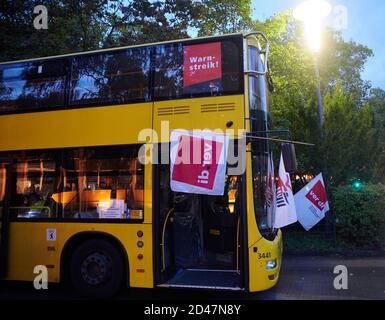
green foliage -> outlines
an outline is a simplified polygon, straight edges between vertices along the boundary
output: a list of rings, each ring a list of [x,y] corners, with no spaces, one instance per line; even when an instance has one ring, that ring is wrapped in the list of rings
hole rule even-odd
[[[62,1],[51,1],[43,0],[23,1],[19,0],[13,1],[6,0],[1,2],[0,37],[0,47],[8,49],[0,51],[0,60],[12,60],[62,54],[72,52],[90,50],[96,49],[102,47],[109,38],[110,24],[113,15],[118,9],[118,1],[99,0],[77,1],[72,0]],[[48,12],[48,30],[35,30],[33,26],[33,20],[36,15],[33,12],[33,8],[37,5],[46,5]]]
[[[127,1],[119,0],[35,0],[31,1],[11,0],[5,0],[0,3],[0,47],[7,49],[0,52],[0,61],[13,60],[63,54],[72,52],[83,51],[149,42],[154,42],[188,37],[187,31],[191,23],[202,16],[202,4],[192,0],[179,1],[175,0],[158,1],[142,0],[131,0]],[[48,30],[35,30],[33,26],[33,8],[37,5],[46,5],[48,12]]]
[[[252,24],[251,15],[251,0],[206,0],[202,2],[202,10],[199,19],[193,22],[193,26],[197,28],[199,36],[206,36],[240,32],[249,30]]]
[[[119,45],[146,43],[155,42],[185,38],[189,37],[187,30],[193,23],[201,18],[204,12],[205,7],[203,3],[191,0],[185,0],[183,1],[177,0],[155,1],[145,0],[133,0],[129,1],[124,1],[122,7],[122,13],[123,15],[121,28],[119,30]]]
[[[376,183],[380,183],[385,184],[385,91],[377,88],[378,89],[372,89],[366,103],[367,107],[372,109],[374,114],[374,124],[375,136],[374,136],[377,147],[375,153],[376,157],[374,157],[375,163],[372,180]]]
[[[350,186],[339,187],[335,189],[333,201],[336,218],[337,237],[338,241],[352,244],[357,247],[365,247],[376,248],[385,246],[385,185],[363,185],[362,189],[357,190]]]
[[[327,29],[324,33],[324,38],[323,40],[325,49],[320,56],[320,66],[324,91],[329,92],[327,91],[333,90],[338,81],[343,88],[343,89],[351,95],[352,101],[356,106],[360,106],[367,96],[370,85],[370,83],[361,79],[361,74],[364,70],[365,64],[369,58],[373,56],[373,51],[366,46],[350,41],[344,41],[340,33]]]
[[[364,181],[369,181],[371,178],[371,169],[374,167],[376,158],[373,156],[376,146],[374,135],[374,117],[372,109],[367,106],[357,108],[353,101],[352,94],[345,91],[342,85],[338,82],[332,92],[325,95],[324,100],[324,112],[325,116],[324,139],[321,148],[321,153],[328,167],[328,174],[334,185],[338,185],[353,178],[359,178]]]
[[[314,233],[296,232],[286,232],[283,236],[284,253],[287,252],[293,253],[298,252],[298,253],[307,252],[315,252],[319,253],[324,252],[329,252],[335,250],[332,238],[323,237],[318,234]]]

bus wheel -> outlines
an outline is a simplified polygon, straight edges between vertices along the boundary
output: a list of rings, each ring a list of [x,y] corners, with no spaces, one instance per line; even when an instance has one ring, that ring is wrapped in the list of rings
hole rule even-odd
[[[118,250],[108,241],[97,239],[91,239],[81,243],[74,251],[70,263],[70,275],[72,287],[78,291],[83,297],[98,298],[106,298],[114,296],[118,292],[122,285],[123,281],[123,263],[122,258]]]

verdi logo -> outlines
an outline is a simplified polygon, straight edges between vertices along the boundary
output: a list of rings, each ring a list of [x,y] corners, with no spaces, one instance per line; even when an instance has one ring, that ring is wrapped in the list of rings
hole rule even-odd
[[[216,141],[196,138],[194,137],[184,135],[180,137],[180,141],[178,147],[177,155],[172,176],[173,180],[185,183],[199,187],[211,190],[213,187],[217,171],[219,156],[222,153],[223,143]]]
[[[209,130],[193,132],[195,131],[174,130],[171,132],[170,165],[170,183],[172,191],[177,192],[192,193],[210,195],[224,195],[224,189],[229,141],[229,136],[221,133],[217,133]]]
[[[307,193],[306,198],[315,206],[321,211],[323,211],[325,207],[327,201],[327,197],[325,188],[321,182],[322,181],[318,181],[311,190]]]

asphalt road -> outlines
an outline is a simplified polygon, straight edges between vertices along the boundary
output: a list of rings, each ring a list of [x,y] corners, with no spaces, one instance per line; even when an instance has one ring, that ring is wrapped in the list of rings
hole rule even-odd
[[[140,300],[144,299],[157,300],[190,300],[198,299],[213,300],[217,299],[273,300],[339,300],[362,299],[385,300],[385,257],[344,257],[336,256],[286,256],[283,261],[281,278],[277,286],[269,291],[251,294],[232,292],[215,292],[162,289],[149,290],[145,289],[134,289],[124,290],[115,298],[119,300]],[[61,286],[50,284],[48,290],[35,291],[32,287],[32,283],[14,282],[1,282],[0,287],[0,300],[71,300],[75,298],[74,293],[64,290]],[[348,282],[348,290],[336,290],[332,284],[336,276],[333,271],[336,265],[343,265],[347,267],[349,275]]]

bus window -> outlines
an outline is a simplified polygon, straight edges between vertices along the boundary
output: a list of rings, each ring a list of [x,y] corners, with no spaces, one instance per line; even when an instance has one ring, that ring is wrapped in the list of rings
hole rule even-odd
[[[167,98],[172,99],[173,97],[182,96],[183,94],[183,46],[180,42],[176,44],[164,45],[160,45],[155,48],[155,59],[154,92],[155,98]]]
[[[268,220],[267,197],[268,175],[268,164],[269,158],[268,153],[261,150],[256,151],[259,145],[253,144],[254,151],[252,159],[253,179],[253,185],[254,205],[255,213],[259,229],[263,233],[270,230],[271,226]]]
[[[1,225],[3,210],[3,204],[5,195],[6,179],[6,168],[5,164],[0,163],[0,231],[1,229]],[[0,236],[1,238],[1,234]]]
[[[249,84],[250,92],[249,91],[250,99],[250,104],[251,112],[255,112],[256,110],[267,113],[268,111],[268,105],[267,82],[265,76],[260,76],[256,77],[252,76],[249,79]],[[263,64],[261,58],[260,52],[257,48],[253,46],[249,46],[249,65],[252,70],[263,70]]]
[[[0,65],[0,112],[12,112],[43,108],[50,108],[64,105],[65,101],[66,64],[66,60],[62,59],[40,61],[32,62],[18,63],[7,65]]]
[[[95,104],[104,104],[149,101],[150,52],[148,48],[138,48],[136,49],[127,49],[123,51],[112,52],[81,56],[73,58],[71,75],[70,100],[70,105]]]
[[[242,92],[243,88],[243,59],[242,44],[238,42],[234,41],[222,41],[222,88],[223,94],[229,94]]]
[[[243,88],[242,61],[242,42],[225,40],[227,41],[217,41],[202,43],[181,43],[161,45],[155,47],[154,70],[154,93],[155,99],[164,99],[187,98],[202,96],[211,96],[241,93]]]
[[[108,148],[82,148],[66,151],[61,172],[61,178],[63,182],[63,192],[54,199],[62,205],[65,219],[122,219],[143,220],[144,169],[137,159],[136,147],[110,147]]]
[[[273,206],[269,205],[271,189],[270,185],[272,172],[270,167],[271,159],[271,147],[267,140],[256,140],[251,143],[252,151],[253,197],[254,195],[254,208],[257,222],[259,229],[264,236],[268,237],[272,235],[273,227]],[[268,101],[266,81],[265,76],[257,76],[259,77],[249,76],[249,94],[250,116],[251,131],[262,137],[268,137]],[[259,50],[255,47],[249,45],[249,67],[253,70],[262,70],[263,66]]]
[[[45,154],[39,154],[33,155],[31,154],[27,156],[18,156],[13,168],[14,184],[14,189],[12,194],[10,210],[12,218],[26,218],[30,219],[45,218],[52,218],[56,217],[56,212],[53,205],[52,196],[57,190],[58,172],[56,168],[56,162],[52,156]]]

